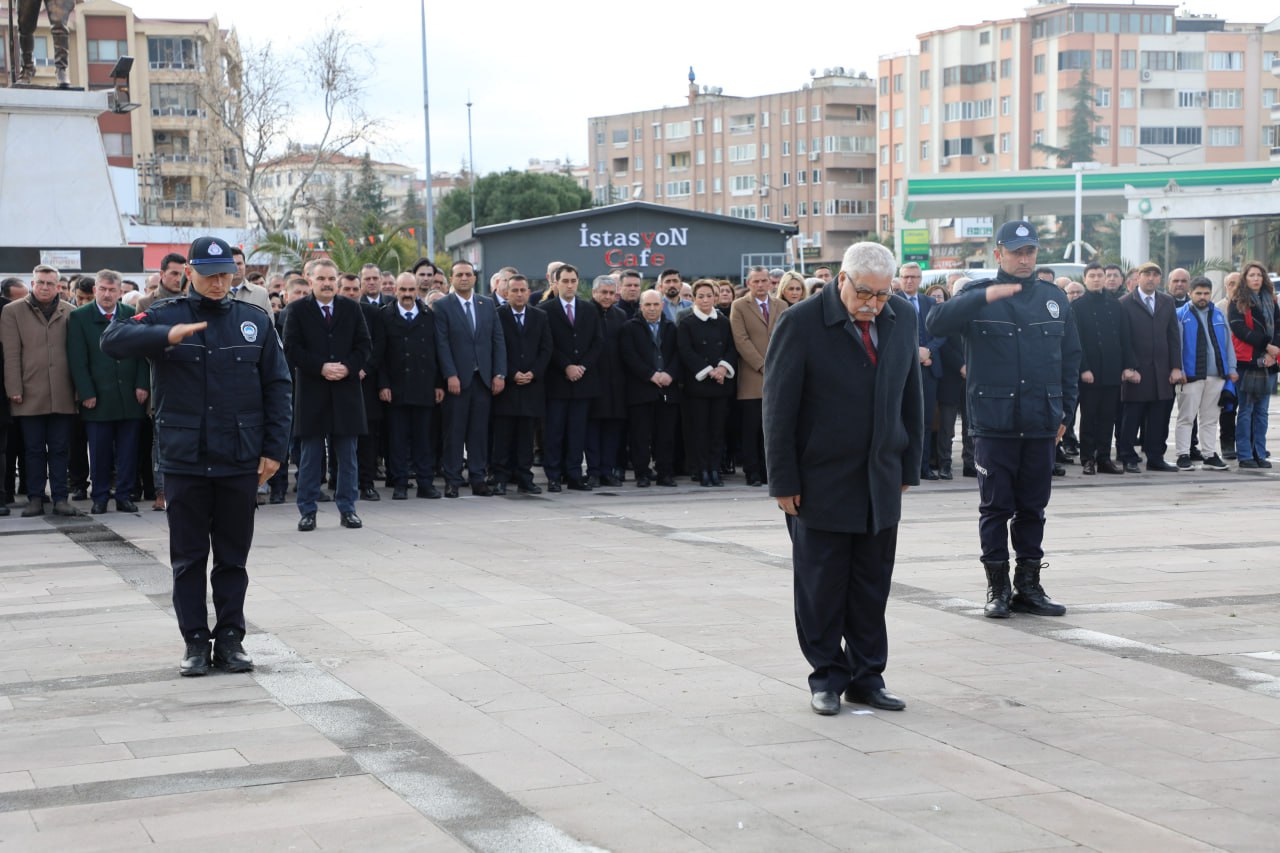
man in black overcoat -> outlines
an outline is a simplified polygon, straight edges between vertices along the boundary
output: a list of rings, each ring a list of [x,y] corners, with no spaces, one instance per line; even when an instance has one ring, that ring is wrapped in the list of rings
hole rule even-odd
[[[1138,268],[1138,287],[1119,300],[1129,323],[1134,366],[1140,379],[1121,385],[1121,417],[1117,454],[1127,473],[1140,473],[1139,458],[1135,448],[1140,430],[1147,471],[1174,472],[1178,469],[1164,459],[1175,388],[1183,379],[1181,327],[1178,323],[1173,298],[1158,289],[1162,273],[1158,265],[1149,260]]]
[[[800,646],[810,665],[811,708],[820,715],[838,714],[842,692],[846,700],[888,710],[902,710],[906,703],[886,690],[883,677],[888,648],[884,615],[893,571],[902,493],[919,482],[924,431],[921,373],[915,314],[907,301],[891,292],[896,260],[878,243],[857,243],[846,251],[836,285],[825,288],[818,298],[801,301],[782,314],[766,355],[763,416],[769,491],[785,514],[793,545],[795,615]]]
[[[591,401],[587,426],[586,449],[588,484],[593,488],[601,485],[613,487],[621,485],[624,466],[621,460],[621,452],[626,430],[626,416],[625,377],[619,354],[619,333],[629,318],[617,304],[617,285],[612,276],[598,276],[593,281],[591,302],[599,312],[603,341],[601,355],[597,362],[601,393]]]
[[[493,403],[493,467],[496,494],[505,494],[508,483],[515,481],[521,494],[540,494],[543,490],[533,482],[533,436],[537,423],[545,414],[546,373],[551,358],[552,342],[547,314],[529,306],[530,289],[527,277],[517,273],[508,280],[507,301],[497,312],[506,344],[506,374],[508,381]]]
[[[358,481],[360,500],[379,501],[380,496],[374,485],[376,479],[378,451],[382,444],[383,404],[380,399],[379,362],[382,345],[382,324],[380,319],[381,309],[394,301],[377,304],[361,299],[362,281],[353,274],[341,274],[339,293],[358,303],[371,338],[372,356],[360,372],[360,381],[364,402],[367,430],[358,437],[357,447]]]
[[[316,529],[316,506],[326,459],[325,446],[326,436],[333,447],[339,465],[335,498],[343,527],[358,528],[363,525],[354,508],[358,497],[357,438],[367,430],[363,396],[359,375],[372,355],[372,341],[358,303],[338,294],[338,270],[332,261],[323,258],[309,262],[307,272],[312,288],[312,296],[289,304],[285,324],[284,351],[295,378],[293,433],[300,439],[301,451],[296,499],[300,513],[299,530],[305,532]]]
[[[395,500],[407,500],[407,485],[411,470],[419,498],[437,499],[442,496],[432,483],[435,468],[434,445],[431,426],[433,410],[444,398],[444,377],[438,369],[434,315],[418,298],[418,281],[412,272],[404,272],[395,281],[396,302],[380,308],[377,321],[379,330],[374,336],[378,363],[379,401],[387,406],[385,419],[389,438],[387,463]]]
[[[626,380],[630,451],[636,486],[642,488],[650,486],[654,475],[658,486],[674,487],[674,456],[676,433],[679,422],[679,383],[681,375],[676,328],[663,314],[663,297],[655,289],[641,293],[637,316],[623,325],[619,345]],[[648,466],[652,459],[654,468]]]

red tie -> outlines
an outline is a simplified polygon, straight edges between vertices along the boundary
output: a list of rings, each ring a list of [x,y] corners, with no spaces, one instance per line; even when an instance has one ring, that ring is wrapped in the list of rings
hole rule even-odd
[[[113,317],[113,312],[111,313],[107,313],[105,316],[107,322],[109,323],[112,321]]]
[[[763,318],[766,324],[767,324],[769,320],[768,302],[761,302],[760,305],[762,313]]]
[[[569,323],[574,326],[574,303],[571,302],[566,304],[566,311]]]
[[[327,305],[323,305],[322,308],[324,314],[326,325],[331,325],[332,321],[331,306]]]
[[[876,350],[870,334],[870,321],[864,320],[855,320],[855,324],[859,327],[861,334],[863,344],[873,367],[878,363]]]

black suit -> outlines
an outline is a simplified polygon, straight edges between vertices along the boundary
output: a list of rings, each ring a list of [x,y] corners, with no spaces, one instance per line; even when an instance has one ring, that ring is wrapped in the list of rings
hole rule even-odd
[[[769,491],[774,497],[801,497],[797,516],[786,516],[793,544],[796,622],[800,646],[812,668],[810,690],[842,692],[848,685],[865,692],[882,687],[888,651],[884,616],[894,563],[902,486],[918,484],[924,431],[916,321],[910,304],[897,295],[890,298],[875,323],[875,363],[864,346],[861,331],[850,318],[835,287],[827,287],[817,299],[804,300],[782,313],[767,352],[763,405]]]
[[[633,470],[638,478],[644,475],[653,459],[657,476],[663,478],[673,476],[676,432],[679,420],[679,384],[681,376],[676,326],[664,317],[660,317],[656,344],[649,325],[640,314],[625,324],[620,333],[619,346],[626,384],[625,388],[628,407],[629,440]],[[672,377],[673,382],[663,388],[652,382],[653,374],[663,372]]]
[[[563,303],[556,297],[538,306],[548,316],[552,345],[551,361],[547,376],[547,413],[544,431],[544,470],[549,482],[558,482],[563,475],[571,483],[581,481],[590,400],[600,394],[601,384],[597,363],[603,348],[603,332],[600,314],[594,303],[578,298],[574,300],[574,322],[570,322]],[[564,372],[572,364],[586,368],[580,380],[571,381]]]
[[[382,307],[374,305],[363,299],[360,303],[362,314],[371,338],[372,354],[364,369],[365,375],[361,382],[368,429],[358,438],[358,454],[359,484],[361,490],[373,488],[376,472],[378,451],[381,444],[381,429],[383,418],[383,405],[378,396],[379,386],[380,354],[382,350],[383,327],[380,318]]]
[[[590,402],[586,444],[587,474],[601,478],[612,476],[617,469],[626,468],[620,454],[626,427],[626,404],[625,377],[619,350],[620,331],[628,320],[624,311],[615,306],[603,311],[593,303],[600,315],[604,341],[600,357],[596,363],[601,393]]]
[[[931,366],[921,368],[923,408],[923,417],[926,425],[931,425],[937,399],[938,383],[944,377],[943,362],[943,350],[946,338],[933,336],[927,331],[926,322],[929,314],[937,303],[935,299],[918,292],[916,298],[920,304],[916,319],[918,346],[929,348],[931,355]],[[922,475],[930,470],[930,454],[926,453],[922,457]],[[911,305],[911,298],[902,293],[904,299]]]
[[[436,402],[436,390],[444,388],[444,380],[438,369],[434,317],[422,302],[416,302],[414,320],[407,320],[397,302],[384,306],[378,313],[379,337],[378,378],[379,392],[390,392],[391,398],[386,410],[388,438],[388,474],[394,488],[406,488],[411,474],[420,489],[432,483],[435,468],[432,417]]]
[[[524,487],[532,486],[533,435],[537,422],[545,413],[546,372],[551,358],[552,342],[547,314],[526,305],[522,313],[522,322],[518,321],[513,307],[508,303],[497,309],[506,344],[506,383],[503,392],[495,398],[493,405],[493,469],[496,481],[504,484],[513,481]],[[534,378],[529,384],[516,384],[515,374],[531,372]]]

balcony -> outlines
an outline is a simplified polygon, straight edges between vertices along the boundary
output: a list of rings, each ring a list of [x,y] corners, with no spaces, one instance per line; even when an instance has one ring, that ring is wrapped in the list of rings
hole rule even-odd
[[[153,71],[193,71],[200,70],[194,60],[186,61],[153,61],[149,62],[149,69]]]

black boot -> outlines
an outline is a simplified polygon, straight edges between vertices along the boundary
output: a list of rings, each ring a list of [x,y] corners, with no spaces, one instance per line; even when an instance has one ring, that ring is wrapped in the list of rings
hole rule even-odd
[[[1066,607],[1050,600],[1040,583],[1040,571],[1047,563],[1043,564],[1037,559],[1017,559],[1013,581],[1014,593],[1009,605],[1013,611],[1045,616],[1063,616],[1066,612]]]
[[[987,602],[984,608],[984,615],[989,618],[1010,618],[1010,603],[1011,591],[1009,577],[1009,564],[1007,560],[1002,562],[983,562],[987,578]]]

